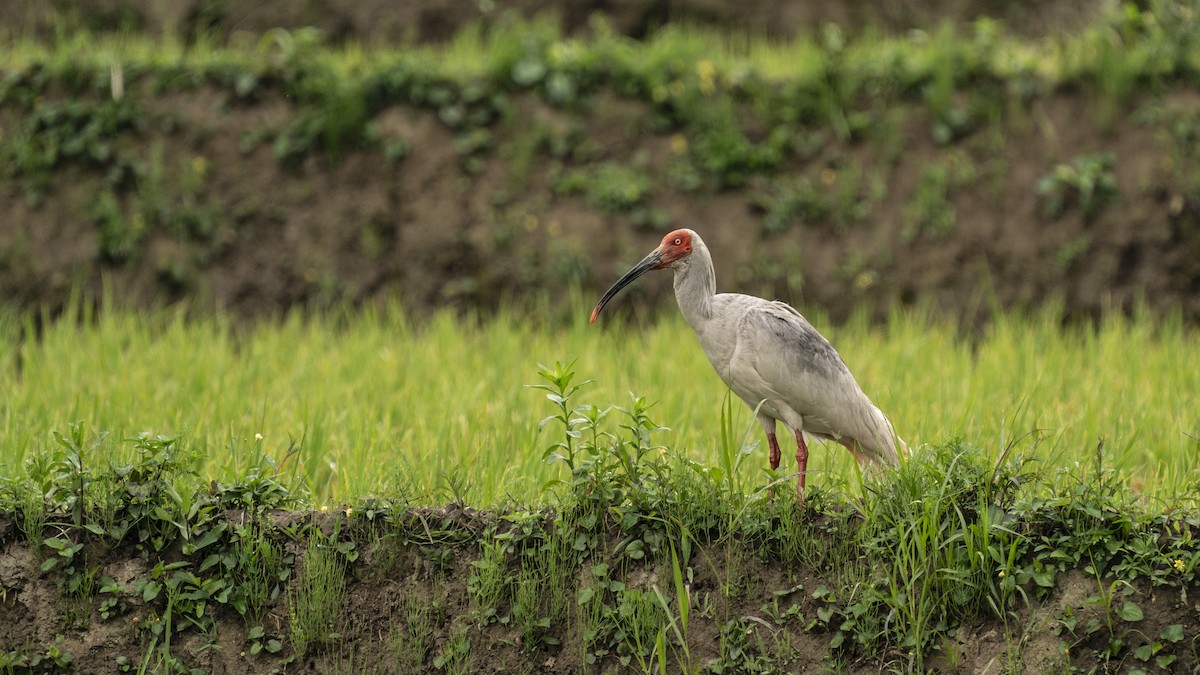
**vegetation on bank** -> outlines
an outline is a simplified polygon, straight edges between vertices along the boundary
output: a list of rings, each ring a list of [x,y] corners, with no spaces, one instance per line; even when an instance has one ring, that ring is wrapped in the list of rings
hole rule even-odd
[[[95,450],[102,436],[75,424],[54,435],[58,446],[31,459],[29,473],[0,481],[0,536],[37,554],[43,577],[58,581],[58,629],[70,634],[100,622],[122,626],[111,666],[123,672],[196,672],[208,646],[237,651],[244,668],[312,667],[328,672],[469,672],[485,658],[522,672],[556,661],[571,672],[626,668],[647,672],[774,672],[794,668],[801,659],[827,660],[834,670],[865,665],[916,672],[957,667],[967,648],[957,634],[983,622],[1004,634],[997,672],[1020,672],[1036,634],[1052,632],[1056,651],[1038,663],[1059,672],[1108,666],[1150,672],[1197,663],[1196,646],[1183,630],[1200,560],[1196,480],[1165,504],[1142,499],[1110,468],[1103,443],[1081,462],[1055,467],[1039,460],[1022,437],[989,449],[956,440],[919,448],[898,468],[853,497],[828,480],[809,490],[805,509],[792,502],[790,475],[765,484],[747,478],[743,467],[759,455],[725,408],[718,462],[704,465],[657,443],[662,433],[643,400],[604,410],[578,402],[579,380],[569,364],[543,369],[539,388],[550,394],[547,456],[562,468],[547,506],[532,508],[513,501],[498,511],[476,512],[450,484],[445,509],[417,508],[404,493],[356,497],[333,510],[280,511],[312,508],[311,494],[267,455],[248,450],[238,473],[211,483],[196,471],[199,457],[177,437],[144,434],[130,440],[132,461],[106,464]],[[69,672],[70,640],[48,645],[29,638],[0,655],[2,671]],[[391,583],[368,615],[350,612],[352,590],[382,579]],[[1047,604],[1062,576],[1083,569],[1086,592]],[[115,561],[138,560],[131,578],[114,579]],[[456,576],[470,576],[458,596],[446,591]],[[6,602],[14,602],[34,579],[25,577]]]
[[[557,196],[583,195],[592,209],[656,230],[670,223],[653,198],[664,193],[703,194],[744,187],[759,177],[750,195],[765,233],[775,234],[808,222],[842,233],[869,220],[885,200],[903,200],[901,246],[946,238],[957,225],[956,196],[975,185],[997,196],[1009,179],[1003,155],[1009,129],[1037,123],[1037,104],[1069,91],[1086,98],[1086,122],[1105,134],[1128,122],[1152,130],[1165,158],[1137,188],[1165,196],[1172,217],[1200,208],[1200,164],[1193,132],[1200,122],[1193,107],[1163,105],[1162,96],[1188,88],[1200,71],[1200,15],[1189,2],[1154,0],[1140,7],[1128,2],[1105,21],[1072,35],[1036,42],[1008,36],[999,25],[982,19],[963,33],[949,27],[897,37],[843,35],[833,26],[788,43],[724,35],[700,28],[667,26],[641,42],[615,35],[599,23],[588,38],[565,38],[547,23],[503,23],[464,31],[448,45],[397,49],[325,44],[314,31],[273,31],[256,44],[238,46],[143,36],[104,37],[65,32],[54,42],[19,41],[0,52],[0,118],[5,119],[0,155],[9,194],[36,206],[61,190],[64,176],[95,182],[96,194],[72,207],[97,228],[97,263],[117,267],[150,262],[168,290],[186,295],[202,270],[229,245],[231,228],[260,217],[211,189],[221,170],[201,149],[186,157],[164,154],[162,140],[181,131],[181,117],[152,102],[199,89],[242,109],[285,100],[288,115],[245,131],[239,140],[244,153],[266,145],[281,165],[300,172],[315,161],[333,167],[349,153],[372,153],[401,164],[414,141],[378,123],[381,113],[395,107],[432,112],[454,136],[462,172],[478,175],[492,162],[503,162],[509,179],[490,198],[495,208],[491,243],[502,250],[536,214],[518,205],[538,163],[556,167],[549,179]],[[1062,157],[1026,187],[1051,221],[1080,213],[1089,221],[1123,198],[1113,174],[1121,158],[1102,151]],[[665,171],[648,172],[646,154],[608,158],[581,115],[615,97],[644,105],[643,132],[669,140]],[[884,177],[887,164],[899,162],[914,122],[925,140],[947,151],[923,169],[910,194],[897,195]],[[802,272],[769,255],[752,276],[794,293],[803,288]],[[848,253],[839,273],[868,288],[896,251],[883,251],[870,261]],[[590,275],[587,258],[564,256],[539,284],[577,283]],[[565,124],[526,123],[519,100],[531,97],[564,115]],[[1095,235],[1085,232],[1060,247],[1056,262],[1064,271],[1087,253]],[[179,241],[187,253],[145,260],[147,243],[157,236]],[[363,224],[362,256],[378,255],[378,234]],[[20,261],[20,240],[0,249],[0,260]],[[336,298],[338,279],[328,279],[322,291]],[[832,147],[837,158],[812,162]],[[869,147],[869,162],[851,151]]]

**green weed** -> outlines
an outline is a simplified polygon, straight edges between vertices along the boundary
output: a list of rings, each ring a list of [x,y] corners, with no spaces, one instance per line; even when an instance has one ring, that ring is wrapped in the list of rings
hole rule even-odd
[[[902,239],[907,243],[911,243],[924,233],[934,238],[941,238],[950,235],[957,221],[955,208],[950,199],[952,191],[969,184],[976,178],[976,172],[971,161],[956,153],[950,153],[943,161],[924,167],[921,171],[914,195],[905,208],[905,227],[902,232]]]
[[[1120,197],[1115,177],[1112,170],[1117,158],[1110,153],[1097,153],[1078,157],[1073,162],[1060,164],[1050,173],[1039,179],[1036,188],[1043,200],[1043,213],[1049,218],[1058,218],[1071,204],[1077,204],[1082,211],[1085,219],[1091,221],[1103,208]]]
[[[434,667],[450,675],[465,675],[470,672],[471,664],[471,641],[465,630],[458,630],[453,633],[443,649],[433,660]]]
[[[472,563],[473,571],[467,583],[473,606],[481,621],[486,624],[497,620],[502,604],[508,601],[512,591],[512,579],[507,568],[507,544],[499,541],[483,541],[481,545],[481,557]]]
[[[333,540],[315,533],[309,540],[304,559],[304,566],[295,586],[288,589],[288,603],[290,623],[290,640],[296,654],[302,658],[310,649],[332,643],[341,639],[342,608],[346,582],[345,564]]]
[[[650,194],[651,182],[644,170],[607,162],[588,169],[577,169],[569,171],[558,180],[556,191],[560,194],[568,195],[582,192],[586,194],[590,203],[598,209],[612,213],[628,212],[643,204]]]
[[[387,643],[399,672],[419,672],[424,666],[426,659],[433,649],[436,618],[433,606],[423,594],[414,591],[403,594],[400,609],[399,621],[393,621],[388,634]]]

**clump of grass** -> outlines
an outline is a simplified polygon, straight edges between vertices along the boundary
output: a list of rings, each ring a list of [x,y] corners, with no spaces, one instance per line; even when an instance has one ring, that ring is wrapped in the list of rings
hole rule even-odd
[[[507,547],[503,541],[485,541],[481,543],[481,557],[472,563],[473,571],[467,583],[473,606],[481,621],[488,623],[497,620],[500,607],[511,595],[511,579],[507,567]]]
[[[425,661],[433,649],[436,620],[434,606],[423,592],[410,591],[403,594],[400,605],[398,621],[394,620],[389,630],[387,642],[398,672],[419,672],[425,665]]]
[[[263,525],[257,524],[250,527],[237,527],[237,542],[234,547],[236,559],[235,567],[238,580],[238,590],[241,600],[235,606],[242,614],[250,625],[260,625],[265,608],[278,597],[285,568],[285,558],[283,553],[269,538]]]
[[[465,675],[471,671],[471,641],[465,629],[458,629],[452,633],[444,648],[433,660],[434,667],[444,672],[448,675]]]
[[[331,540],[315,532],[310,538],[305,552],[303,569],[295,584],[288,592],[288,603],[292,646],[298,656],[302,657],[313,648],[329,644],[341,638],[341,623],[343,619],[343,604],[346,585],[346,573],[345,564]]]
[[[544,563],[540,563],[541,557],[527,556],[527,564],[523,566],[517,576],[512,608],[512,617],[519,630],[523,648],[532,650],[537,648],[551,625],[549,616],[543,616],[542,612],[543,600],[550,592],[546,582]]]

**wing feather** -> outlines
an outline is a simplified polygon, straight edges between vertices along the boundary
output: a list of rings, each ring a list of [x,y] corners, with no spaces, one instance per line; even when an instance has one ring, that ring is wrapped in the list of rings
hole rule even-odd
[[[784,303],[763,301],[749,308],[739,322],[737,344],[730,366],[739,375],[738,379],[755,391],[737,392],[748,401],[754,397],[783,402],[802,418],[804,431],[844,442],[856,442],[875,458],[893,462],[896,454],[891,425],[863,392],[843,360],[830,343],[794,308]]]

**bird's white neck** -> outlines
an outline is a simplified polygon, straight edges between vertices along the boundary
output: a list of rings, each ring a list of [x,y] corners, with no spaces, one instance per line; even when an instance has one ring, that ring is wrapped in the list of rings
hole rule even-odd
[[[674,286],[677,302],[682,314],[689,325],[695,330],[699,332],[703,324],[712,317],[712,300],[716,292],[715,273],[711,257],[707,248],[698,236],[693,236],[693,252],[684,264],[675,269],[674,278]]]

